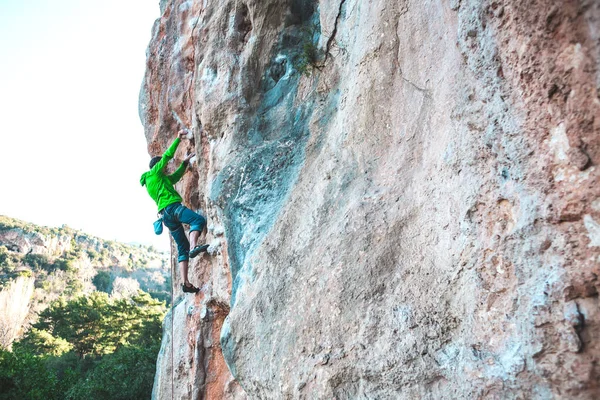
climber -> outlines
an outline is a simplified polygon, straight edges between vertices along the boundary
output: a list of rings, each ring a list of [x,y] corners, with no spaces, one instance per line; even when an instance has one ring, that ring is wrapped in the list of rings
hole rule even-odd
[[[206,225],[206,219],[202,216],[182,205],[182,198],[172,186],[180,180],[186,171],[186,167],[193,155],[188,155],[174,173],[170,175],[165,174],[166,165],[172,159],[181,140],[187,137],[186,130],[179,130],[178,136],[162,156],[152,158],[149,165],[150,171],[144,173],[141,177],[140,182],[142,186],[146,186],[149,195],[156,203],[163,223],[169,230],[177,245],[179,262],[183,279],[183,292],[190,293],[198,293],[199,289],[191,284],[188,278],[188,264],[189,258],[193,258],[207,250],[209,244],[197,245],[198,240]],[[186,236],[182,223],[190,224],[190,240]],[[194,247],[190,250],[190,241]]]

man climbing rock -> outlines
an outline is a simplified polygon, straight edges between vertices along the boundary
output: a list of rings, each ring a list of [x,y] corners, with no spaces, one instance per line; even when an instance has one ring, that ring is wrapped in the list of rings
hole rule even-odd
[[[186,130],[179,130],[178,136],[162,156],[152,158],[149,165],[150,171],[144,173],[141,177],[140,182],[142,186],[146,186],[149,195],[156,203],[164,224],[169,230],[177,245],[179,262],[183,279],[183,291],[187,293],[196,293],[200,290],[190,283],[188,277],[188,266],[189,258],[193,258],[208,248],[207,244],[197,245],[198,240],[206,225],[206,219],[202,216],[182,205],[182,198],[172,186],[181,179],[186,171],[186,167],[193,155],[188,155],[174,173],[170,175],[166,175],[166,166],[173,157],[180,141],[188,136]],[[182,223],[190,224],[190,240],[186,236]],[[190,241],[194,247],[190,252]]]

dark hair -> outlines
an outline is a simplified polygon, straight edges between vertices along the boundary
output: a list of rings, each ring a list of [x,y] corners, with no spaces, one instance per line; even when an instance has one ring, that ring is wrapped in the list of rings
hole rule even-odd
[[[149,164],[149,168],[152,169],[154,165],[158,163],[161,159],[163,157],[157,156],[152,158]]]

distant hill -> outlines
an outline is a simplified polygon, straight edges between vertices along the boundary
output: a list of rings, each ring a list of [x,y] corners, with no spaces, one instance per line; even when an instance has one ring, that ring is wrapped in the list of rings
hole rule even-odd
[[[41,226],[0,215],[0,347],[7,347],[37,319],[37,315],[53,301],[62,296],[69,299],[98,290],[116,297],[131,296],[140,288],[159,300],[170,301],[170,286],[169,255],[150,246],[130,245],[103,239],[73,229],[65,225],[59,228]]]

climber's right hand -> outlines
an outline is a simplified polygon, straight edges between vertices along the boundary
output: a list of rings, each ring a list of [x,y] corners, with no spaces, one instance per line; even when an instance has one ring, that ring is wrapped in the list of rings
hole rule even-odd
[[[184,139],[187,138],[187,134],[188,134],[187,130],[183,129],[182,129],[178,131],[178,134],[177,134],[180,139]]]

